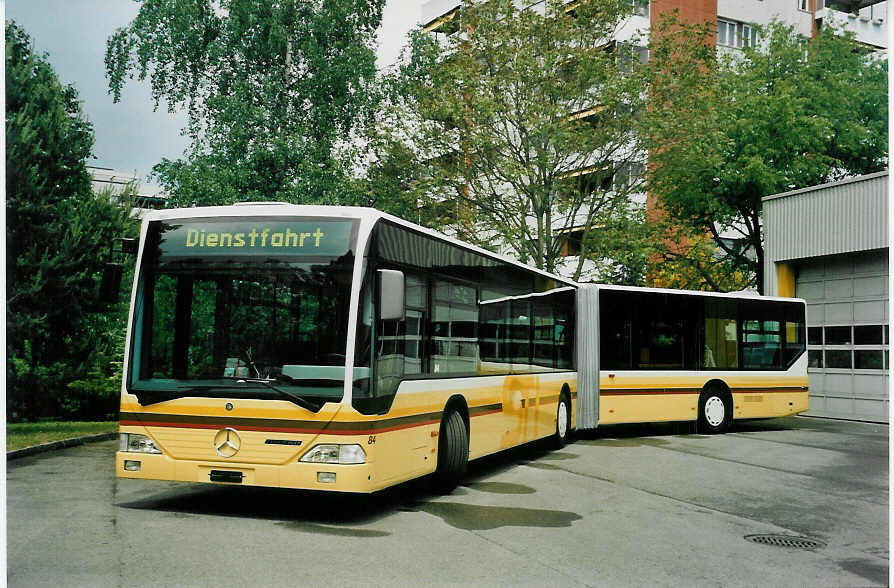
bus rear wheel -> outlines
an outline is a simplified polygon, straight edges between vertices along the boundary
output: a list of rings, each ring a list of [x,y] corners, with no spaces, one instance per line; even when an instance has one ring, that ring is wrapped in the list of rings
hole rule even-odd
[[[556,415],[556,430],[553,436],[552,444],[555,449],[562,449],[567,443],[571,425],[571,419],[570,404],[567,399],[567,397],[564,393],[560,395]]]
[[[710,388],[702,392],[699,402],[698,433],[719,434],[729,430],[732,420],[732,399],[728,393],[718,388]]]
[[[435,474],[435,487],[438,492],[449,493],[456,487],[465,475],[468,461],[468,437],[464,420],[461,414],[454,410],[449,413],[442,421],[439,435],[438,462]]]

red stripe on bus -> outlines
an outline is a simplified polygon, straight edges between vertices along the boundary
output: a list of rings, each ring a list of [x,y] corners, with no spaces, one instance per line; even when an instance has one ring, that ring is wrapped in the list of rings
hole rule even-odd
[[[659,389],[610,389],[600,390],[600,396],[650,395],[673,395],[688,394],[697,395],[701,393],[702,388],[686,388],[682,389],[664,388]],[[735,394],[752,394],[798,392],[805,392],[809,389],[805,387],[770,387],[766,388],[740,388],[732,389],[731,392]]]
[[[241,431],[271,432],[284,433],[309,434],[342,435],[369,435],[421,426],[431,425],[440,422],[436,420],[410,423],[379,428],[338,429],[304,428],[296,428],[261,426],[243,425],[234,425],[230,427]],[[143,421],[120,421],[121,425],[174,428],[215,430],[228,427],[224,424],[181,423],[173,422]]]
[[[357,423],[337,422],[340,428],[326,428],[327,423],[320,423],[314,427],[278,427],[257,425],[228,423],[221,421],[213,423],[137,420],[120,420],[119,425],[195,429],[219,429],[229,427],[242,431],[337,435],[370,435],[439,423],[440,419],[426,419],[428,420],[415,421],[383,426],[377,424],[388,421],[373,421],[369,423]],[[479,407],[472,407],[470,418],[494,414],[502,412],[502,407],[483,410]],[[355,424],[358,428],[347,428]]]
[[[701,389],[615,389],[610,389],[608,390],[600,390],[600,396],[613,396],[636,395],[657,395],[680,394],[699,394]]]

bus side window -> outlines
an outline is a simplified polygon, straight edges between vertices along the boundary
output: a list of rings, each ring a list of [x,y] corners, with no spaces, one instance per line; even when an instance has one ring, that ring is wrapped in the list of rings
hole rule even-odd
[[[780,369],[782,365],[783,325],[781,308],[761,302],[753,302],[749,301],[742,304],[741,340],[742,354],[742,366],[746,369]]]
[[[531,364],[531,329],[532,323],[530,300],[522,299],[513,299],[510,303],[510,311],[508,327],[508,353],[510,363],[520,366],[526,366]],[[517,370],[528,371],[524,368],[513,368],[513,372]]]
[[[555,354],[556,362],[554,366],[558,369],[569,370],[574,369],[574,345],[575,325],[572,313],[575,303],[574,292],[561,292],[553,297],[553,309],[555,320]]]
[[[805,310],[803,304],[797,303],[791,303],[786,305],[785,314],[785,342],[784,367],[788,367],[804,352],[806,339]]]
[[[600,337],[599,352],[601,370],[628,370],[632,368],[632,344],[631,339],[632,325],[631,308],[624,297],[625,293],[606,290],[602,290],[599,295]]]
[[[480,361],[487,365],[482,366],[485,373],[509,373],[507,343],[507,338],[509,306],[508,301],[490,301],[502,297],[502,293],[489,292],[483,289],[482,294],[483,301],[479,307],[479,353]]]
[[[432,343],[432,374],[475,374],[478,366],[478,312],[477,293],[475,287],[444,280],[434,280],[433,285]]]
[[[424,373],[424,345],[423,347],[425,309],[427,304],[427,285],[424,279],[418,275],[406,274],[406,293],[405,297],[406,313],[404,333],[404,372],[407,375]]]
[[[704,298],[704,346],[701,367],[707,369],[738,369],[737,308],[737,303],[733,300]]]
[[[676,296],[650,292],[636,294],[631,304],[633,311],[633,337],[638,346],[637,367],[642,369],[680,370],[685,368],[686,347],[689,343],[682,313],[685,309]]]
[[[555,331],[556,325],[553,310],[546,297],[547,301],[536,301],[533,305],[533,350],[532,365],[550,368],[555,367]]]
[[[405,318],[401,320],[380,320],[377,336],[376,369],[376,396],[380,397],[393,395],[406,375],[417,375],[423,372],[423,317],[427,292],[426,284],[420,276],[405,274]]]

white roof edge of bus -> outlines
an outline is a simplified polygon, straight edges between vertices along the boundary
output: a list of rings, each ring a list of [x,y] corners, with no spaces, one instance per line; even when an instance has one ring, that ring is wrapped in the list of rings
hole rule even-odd
[[[514,300],[530,299],[536,297],[543,297],[566,291],[572,291],[576,289],[572,286],[566,286],[558,288],[545,292],[539,292],[523,295],[512,295],[484,301],[479,300],[479,304],[490,304]]]
[[[727,298],[733,298],[739,300],[760,300],[785,301],[806,303],[805,299],[771,296],[764,296],[756,293],[746,292],[726,293],[676,289],[635,286],[616,285],[595,283],[583,283],[580,285],[592,286],[601,289],[664,293],[705,296]]]
[[[271,203],[243,203],[234,205],[155,210],[144,215],[144,220],[148,221],[187,218],[194,218],[228,216],[264,216],[280,214],[296,214],[313,212],[316,216],[329,216],[373,221],[384,219],[472,251],[560,282],[568,286],[576,286],[574,281],[524,264],[471,244],[462,241],[373,208],[350,206],[306,205]]]
[[[384,219],[486,256],[558,281],[568,286],[590,286],[604,289],[672,293],[741,299],[750,298],[764,300],[807,302],[798,298],[773,297],[746,293],[722,293],[699,291],[590,283],[577,283],[572,280],[521,263],[398,217],[369,207],[320,205],[303,205],[267,202],[269,203],[241,203],[234,205],[155,210],[146,212],[144,216],[144,221],[225,216],[263,216],[281,214],[293,214],[310,213],[335,217],[374,221]]]

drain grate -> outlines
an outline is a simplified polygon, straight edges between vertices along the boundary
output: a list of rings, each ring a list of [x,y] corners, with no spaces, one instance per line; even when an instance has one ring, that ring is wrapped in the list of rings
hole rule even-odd
[[[825,547],[825,543],[817,540],[806,537],[768,534],[758,534],[754,535],[746,535],[744,538],[749,541],[755,543],[772,546],[793,548],[809,550],[813,550]]]

